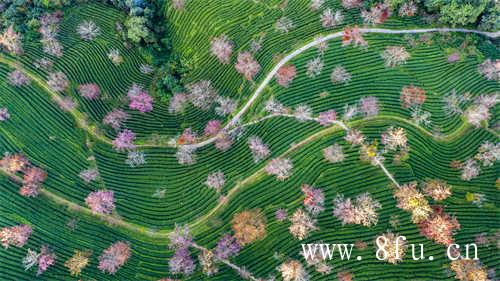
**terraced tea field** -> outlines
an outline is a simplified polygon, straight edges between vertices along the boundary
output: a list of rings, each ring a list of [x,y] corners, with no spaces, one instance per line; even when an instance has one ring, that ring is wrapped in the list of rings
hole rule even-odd
[[[343,9],[340,1],[330,1],[325,6],[343,12],[344,22],[326,30],[320,23],[321,11],[311,11],[310,1],[266,1],[190,0],[179,10],[170,1],[163,7],[173,48],[188,69],[183,78],[186,99],[179,114],[172,111],[174,92],[167,101],[161,101],[156,88],[157,70],[145,71],[154,61],[144,49],[124,42],[116,23],[124,23],[127,15],[110,5],[99,3],[76,4],[64,9],[57,36],[63,51],[62,57],[47,55],[38,39],[25,42],[22,57],[0,52],[0,150],[6,154],[0,162],[0,243],[0,280],[322,280],[451,280],[460,279],[445,253],[448,245],[477,243],[480,261],[471,265],[478,275],[489,274],[488,280],[500,264],[498,252],[499,226],[499,120],[500,70],[499,33],[435,26],[418,17],[392,17],[378,26],[364,25],[359,9]],[[424,244],[425,256],[434,256],[433,260],[412,260],[411,246],[406,248],[403,260],[396,263],[376,259],[376,237],[389,232],[406,236],[408,243]],[[350,260],[306,261],[301,254],[301,243],[356,243]],[[211,53],[211,40],[224,34],[230,39],[232,53],[225,65]],[[238,54],[249,50],[259,67],[252,79],[245,79],[237,70]],[[101,29],[95,40],[83,40],[76,31],[83,21],[92,21]],[[70,274],[70,262],[76,251],[89,251],[79,274]],[[152,98],[153,110],[133,110],[132,101],[143,93]],[[208,110],[196,106],[196,84],[205,79],[210,82],[214,92],[200,85]],[[221,98],[232,98],[237,106],[223,117],[214,108]],[[80,84],[96,83],[101,91],[96,99],[83,97]],[[32,229],[23,243],[7,228],[25,224]],[[402,57],[394,66],[388,66],[387,50],[403,46]],[[116,109],[127,115],[115,129],[104,120]],[[346,35],[356,24],[366,45],[347,42]],[[257,216],[245,222],[243,229],[236,227],[238,214],[259,209]],[[283,17],[294,19],[289,32],[278,32],[275,21]],[[61,72],[67,75],[67,85],[58,91],[52,75]],[[30,82],[14,85],[11,72],[20,71]],[[107,250],[118,241],[126,241],[125,252]],[[493,78],[485,76],[484,63],[492,60]],[[30,167],[41,168],[47,176],[29,175]],[[369,200],[357,207],[356,197],[367,193]],[[114,63],[110,51],[116,50],[123,62]],[[191,238],[178,232],[181,225],[187,225]],[[206,123],[215,120],[220,121],[210,133]],[[219,241],[227,233],[232,240],[229,246]],[[439,179],[446,186],[429,186],[432,179]],[[135,136],[127,142],[124,135],[129,129]],[[29,164],[12,160],[20,154]],[[283,267],[296,260],[294,271]],[[286,84],[279,81],[280,75],[288,75]],[[306,184],[322,191],[308,192]],[[31,249],[40,253],[29,260]]]

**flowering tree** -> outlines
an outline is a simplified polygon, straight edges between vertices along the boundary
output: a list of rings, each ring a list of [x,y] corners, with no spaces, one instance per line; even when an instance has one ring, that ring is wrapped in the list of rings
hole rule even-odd
[[[223,131],[221,131],[217,136],[215,142],[215,148],[220,151],[223,152],[224,152],[230,149],[233,143],[233,136]]]
[[[381,143],[386,146],[384,147],[388,150],[397,150],[398,148],[403,149],[407,147],[407,142],[408,140],[405,132],[403,128],[399,127],[397,128],[389,127],[386,132],[381,135]]]
[[[180,11],[184,10],[185,6],[185,0],[172,0],[172,5],[176,10]]]
[[[312,59],[307,62],[306,70],[306,74],[309,78],[313,78],[320,75],[324,66],[324,64],[321,59],[320,57],[315,57],[317,58]]]
[[[406,86],[402,88],[400,99],[403,107],[406,108],[422,105],[425,102],[426,98],[426,93],[424,89],[411,85],[410,86]]]
[[[301,122],[305,121],[313,119],[312,118],[312,108],[309,106],[305,104],[299,104],[295,109],[293,113],[293,114],[298,121]]]
[[[211,41],[211,48],[210,48],[212,55],[213,55],[223,64],[227,64],[230,62],[230,58],[233,50],[233,45],[229,39],[226,35],[222,34],[221,36],[213,38]]]
[[[28,85],[30,81],[29,77],[27,77],[25,73],[20,70],[17,69],[9,73],[8,78],[9,83],[15,86],[21,86]]]
[[[382,2],[384,3],[379,2],[374,5],[370,10],[371,11],[363,10],[361,11],[361,15],[365,24],[369,24],[373,25],[380,24],[384,23],[390,16],[392,12],[391,11],[390,3],[388,2]]]
[[[316,11],[320,9],[325,2],[325,0],[311,0],[310,7],[313,11]]]
[[[214,251],[215,256],[219,259],[227,259],[238,254],[241,249],[240,245],[234,237],[229,234],[226,234],[219,240]]]
[[[0,242],[5,249],[8,249],[12,245],[16,247],[23,247],[27,242],[29,238],[32,233],[32,228],[28,225],[18,225],[10,227],[5,227],[0,230]]]
[[[380,109],[379,107],[379,103],[377,98],[372,96],[368,96],[363,98],[361,98],[359,103],[359,107],[361,111],[365,117],[369,117],[378,115]]]
[[[490,117],[490,115],[489,108],[482,104],[474,104],[469,107],[464,113],[464,115],[468,123],[478,128],[482,126],[487,126],[488,121]]]
[[[395,264],[402,261],[402,260],[405,255],[406,250],[408,246],[406,241],[399,239],[399,247],[396,247],[398,234],[394,234],[390,232],[388,232],[376,237],[383,237],[386,239],[380,239],[387,242],[380,245],[376,243],[374,244],[377,246],[377,250],[384,250],[387,254],[384,260],[390,263]]]
[[[83,251],[77,250],[75,250],[74,255],[64,263],[64,266],[70,271],[70,275],[73,276],[79,276],[81,272],[89,263],[90,256],[92,255],[92,252],[88,250]]]
[[[62,51],[63,47],[57,39],[57,37],[59,30],[59,24],[62,18],[62,12],[58,11],[51,14],[47,13],[42,16],[39,21],[40,25],[39,31],[42,37],[40,41],[43,46],[43,51],[48,54],[56,57],[60,57],[63,55]]]
[[[121,64],[124,60],[120,53],[121,52],[117,49],[111,49],[108,53],[107,55],[109,59],[110,59],[113,64],[117,66]]]
[[[274,114],[288,114],[289,112],[289,108],[285,107],[283,104],[278,101],[273,98],[275,97],[271,97],[266,103],[264,109],[264,111]]]
[[[452,261],[450,266],[451,270],[455,273],[455,278],[461,281],[486,281],[490,280],[488,277],[488,272],[486,268],[477,260],[459,258],[459,259]]]
[[[282,277],[284,281],[307,281],[309,280],[309,276],[300,262],[296,260],[289,260],[279,265],[278,269],[281,273]]]
[[[406,62],[410,57],[410,55],[403,46],[390,46],[385,49],[386,50],[381,53],[381,57],[385,60],[385,66],[388,67],[395,67],[406,63]]]
[[[352,146],[360,145],[363,144],[363,143],[365,139],[364,135],[358,130],[356,129],[350,129],[344,138],[347,142],[351,143]]]
[[[80,36],[83,40],[91,41],[95,39],[96,37],[100,35],[100,28],[92,21],[84,20],[83,22],[79,24],[76,31]]]
[[[226,116],[232,113],[236,110],[237,105],[236,101],[228,97],[218,97],[216,103],[217,101],[218,106],[215,107],[215,113],[220,116]]]
[[[261,138],[255,136],[248,138],[248,142],[249,150],[250,148],[255,163],[259,162],[262,160],[266,159],[270,154],[270,150],[268,146],[264,143],[263,142]]]
[[[323,155],[326,160],[331,163],[338,163],[344,161],[345,157],[342,147],[338,144],[333,144],[335,145],[328,146],[327,148],[323,149]]]
[[[169,113],[174,114],[180,114],[184,112],[189,101],[188,96],[184,93],[182,93],[178,92],[180,93],[175,93],[171,98],[170,100],[168,109]]]
[[[290,218],[291,224],[289,228],[289,231],[296,239],[301,240],[305,239],[311,231],[319,229],[316,226],[316,219],[311,218],[308,213],[307,213],[300,208],[298,208],[292,215]]]
[[[197,134],[190,128],[186,128],[183,132],[179,137],[177,141],[177,143],[182,145],[187,144],[192,144],[196,142]]]
[[[283,16],[277,20],[274,26],[276,31],[283,33],[287,33],[294,28],[294,24],[292,20],[289,18],[285,16]]]
[[[289,86],[289,85],[297,75],[296,67],[293,65],[289,65],[287,66],[283,66],[277,71],[276,75],[277,83],[281,86],[285,87],[285,88]]]
[[[342,40],[342,47],[347,46],[352,44],[356,47],[358,46],[367,47],[368,45],[367,41],[364,40],[360,31],[359,30],[358,26],[353,26],[355,27],[348,27],[344,28]]]
[[[251,53],[247,51],[248,52],[242,52],[238,53],[237,61],[235,65],[237,72],[241,74],[245,79],[249,81],[253,81],[254,78],[261,68],[260,64],[256,61]]]
[[[444,181],[443,180],[435,179],[430,179],[432,180],[427,180],[424,184],[424,188],[423,190],[426,195],[430,196],[433,200],[437,201],[441,201],[446,199],[447,198],[452,194],[451,190],[451,186]]]
[[[358,8],[363,6],[363,0],[342,0],[342,5],[345,9],[349,9]]]
[[[111,214],[115,210],[114,193],[113,191],[107,191],[101,190],[90,193],[84,201],[91,210],[93,214]]]
[[[95,168],[90,168],[92,169],[87,169],[80,172],[79,176],[84,182],[88,184],[93,181],[97,179],[99,177],[99,173],[97,169]]]
[[[352,281],[353,279],[354,278],[352,273],[348,271],[341,271],[337,273],[337,277],[339,281]]]
[[[275,175],[277,179],[282,181],[286,179],[291,175],[292,171],[293,165],[290,159],[288,158],[277,158],[273,159],[266,165],[265,170],[269,175]]]
[[[68,96],[64,96],[66,97],[62,97],[60,101],[58,101],[58,104],[61,110],[65,111],[69,111],[73,110],[76,106],[76,104],[72,97]]]
[[[131,109],[140,111],[142,113],[149,112],[153,110],[153,98],[149,95],[147,91],[142,88],[142,86],[140,86],[134,83],[127,93],[128,98],[130,99],[129,108]]]
[[[425,220],[429,217],[432,212],[432,210],[427,200],[421,192],[416,189],[416,183],[410,182],[412,183],[405,184],[398,188],[394,192],[394,196],[398,202],[397,207],[412,213],[412,219],[414,223],[419,223]]]
[[[109,248],[105,249],[99,258],[99,262],[98,269],[105,273],[113,274],[117,272],[128,260],[130,258],[131,254],[130,246],[128,242],[118,241],[110,246]]]
[[[495,162],[499,161],[500,159],[500,143],[495,144],[488,141],[484,141],[481,145],[475,157],[475,158],[483,164],[483,166],[488,167],[493,166]]]
[[[145,157],[146,159],[146,156],[144,152],[140,151],[129,151],[126,159],[125,162],[128,165],[132,168],[134,168],[140,166],[141,166],[147,163]]]
[[[222,188],[225,184],[225,176],[223,172],[219,171],[209,174],[205,183],[209,188],[213,188],[214,189],[218,192],[220,192]]]
[[[116,138],[112,141],[113,148],[117,151],[122,152],[120,151],[130,150],[134,150],[136,146],[135,147],[134,141],[136,137],[134,133],[130,130],[129,129],[125,129],[119,133],[118,134]]]
[[[50,73],[49,76],[47,83],[48,85],[53,91],[58,92],[62,92],[66,90],[69,86],[69,81],[67,77],[64,73],[59,71],[59,72]]]
[[[476,160],[472,159],[467,159],[469,160],[466,160],[462,167],[462,170],[461,179],[465,181],[469,181],[478,176],[480,172],[480,167]]]
[[[202,268],[203,273],[208,276],[211,276],[217,273],[219,269],[216,263],[215,257],[212,251],[208,250],[202,250],[198,257],[198,260]]]
[[[195,163],[196,163],[196,158],[195,149],[186,146],[182,146],[177,149],[176,156],[178,163],[182,165],[191,165]]]
[[[448,246],[454,242],[453,236],[455,231],[460,229],[460,225],[455,217],[451,217],[451,216],[445,213],[442,207],[437,206],[433,208],[433,212],[430,217],[423,221],[418,224],[419,229],[422,235],[423,235],[429,239],[441,244]]]
[[[15,154],[5,153],[3,158],[1,159],[0,160],[0,169],[6,172],[7,173],[14,174],[25,169],[30,163],[29,162],[23,155],[19,154]]]
[[[23,53],[22,42],[22,38],[20,33],[14,31],[14,27],[15,26],[11,25],[1,34],[0,35],[0,47],[2,47],[8,52],[15,55],[19,55]]]
[[[493,61],[493,60],[488,58],[482,63],[478,66],[478,71],[488,80],[493,80],[500,81],[500,60],[498,59]]]
[[[120,109],[115,109],[108,113],[107,113],[103,120],[103,124],[111,126],[113,129],[118,130],[120,129],[125,121],[129,119],[129,115],[124,111]]]
[[[287,210],[282,208],[281,208],[277,210],[276,209],[275,215],[276,219],[280,222],[281,222],[285,221],[288,217]]]
[[[341,10],[337,10],[334,14],[333,12],[330,8],[326,8],[323,12],[320,18],[321,23],[323,28],[332,28],[339,25],[343,23],[344,19],[344,17],[340,11]]]
[[[19,191],[22,196],[29,197],[34,197],[38,196],[41,185],[47,176],[46,172],[40,168],[36,167],[28,167],[24,172],[23,181],[23,185]]]
[[[100,92],[100,88],[97,84],[93,83],[89,83],[87,84],[83,84],[78,86],[78,91],[81,96],[85,98],[90,100],[95,99],[99,96]]]
[[[197,82],[189,84],[186,87],[189,93],[188,97],[191,103],[196,107],[204,111],[208,110],[217,97],[217,90],[212,86],[210,81],[206,80],[202,80]]]
[[[259,209],[252,210],[246,210],[242,212],[235,214],[232,220],[232,229],[234,233],[234,237],[241,246],[249,244],[257,240],[264,238],[266,234],[266,223],[264,217]]]
[[[211,120],[209,121],[208,121],[205,127],[204,132],[205,136],[214,136],[218,134],[220,132],[221,128],[221,122],[218,120]]]
[[[318,117],[318,121],[320,125],[324,126],[328,126],[332,124],[333,124],[336,119],[336,111],[334,110],[327,110],[329,111],[320,112]]]
[[[41,275],[43,273],[51,266],[55,264],[56,256],[54,252],[50,249],[48,245],[43,245],[41,248],[39,257],[38,258],[38,267],[37,276]]]
[[[306,209],[312,216],[316,216],[323,211],[324,211],[324,196],[323,192],[319,189],[306,184],[301,185],[301,191],[302,191],[305,197],[303,201],[303,203]]]
[[[342,221],[342,224],[357,224],[369,227],[377,224],[378,218],[377,210],[381,208],[381,204],[377,201],[371,198],[370,194],[364,193],[358,196],[353,202],[350,198],[345,198],[341,195],[337,195],[333,202],[333,216]]]
[[[411,17],[415,15],[417,13],[418,9],[418,8],[415,2],[411,1],[407,2],[406,2],[401,5],[398,12],[399,16],[404,17]]]
[[[0,108],[0,122],[7,121],[9,118],[10,120],[10,114],[7,108],[3,107],[4,108]]]
[[[340,66],[336,66],[333,70],[330,76],[330,78],[333,84],[346,84],[350,81],[352,76],[351,75],[344,67]]]

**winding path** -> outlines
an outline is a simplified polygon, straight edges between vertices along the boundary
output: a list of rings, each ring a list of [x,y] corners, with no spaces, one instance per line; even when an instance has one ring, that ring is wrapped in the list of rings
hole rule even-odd
[[[261,94],[274,77],[279,69],[295,57],[312,48],[317,46],[322,43],[335,38],[341,37],[345,34],[342,30],[315,39],[290,53],[281,59],[264,78],[252,95],[241,109],[228,121],[223,130],[229,131],[237,125],[241,118],[249,109]],[[437,28],[415,29],[403,29],[399,30],[395,29],[369,28],[360,28],[359,30],[363,33],[390,34],[414,34],[432,32],[448,32],[473,33],[481,35],[486,37],[495,39],[500,37],[500,31],[494,32],[489,32],[460,28]],[[88,124],[87,120],[84,116],[84,114],[76,109],[73,109],[68,112],[75,118],[78,126],[96,139],[107,144],[111,145],[112,141],[105,136],[97,132],[96,126]],[[38,77],[32,72],[26,69],[22,69],[32,80],[49,93],[54,102],[60,105],[62,102],[62,96],[50,88],[47,83]],[[178,145],[168,144],[159,145],[151,144],[138,144],[137,147],[177,147],[182,146],[193,149],[199,149],[214,142],[217,138],[217,136],[200,141],[194,144]],[[9,65],[10,67],[20,69],[19,65],[16,61],[1,54],[0,55],[0,62]]]

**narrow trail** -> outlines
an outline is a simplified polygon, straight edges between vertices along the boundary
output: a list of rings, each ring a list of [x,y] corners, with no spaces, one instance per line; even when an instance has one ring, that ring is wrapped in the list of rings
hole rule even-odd
[[[287,156],[311,142],[339,131],[347,131],[366,122],[375,122],[381,120],[391,122],[397,122],[415,127],[423,134],[440,142],[446,143],[459,138],[467,132],[471,127],[467,125],[461,126],[455,131],[449,134],[436,137],[430,132],[406,119],[398,117],[380,115],[374,117],[352,121],[348,125],[340,121],[335,121],[332,125],[309,136],[297,143],[275,158],[282,158]],[[112,227],[120,228],[128,232],[146,236],[152,238],[167,239],[173,229],[167,229],[159,230],[150,228],[137,224],[124,221],[122,218],[115,214],[107,215],[94,215],[89,208],[80,205],[56,194],[44,188],[40,189],[40,195],[50,200],[58,205],[64,206],[70,210],[81,214],[88,217],[93,218],[108,224]],[[255,182],[265,175],[265,164],[263,167],[254,172],[254,173],[236,184],[228,193],[225,200],[218,202],[216,206],[199,218],[188,224],[192,230],[201,225],[218,212],[222,210],[230,201],[234,197],[243,189],[250,184]],[[292,115],[287,115],[275,114],[266,116],[255,121],[240,125],[243,126],[250,126],[271,118],[296,118]],[[18,176],[6,173],[0,169],[0,173],[7,176],[17,183],[22,183],[22,179]],[[396,186],[400,186],[399,185],[381,162],[380,167]],[[317,122],[316,118],[310,118],[309,122]]]
[[[281,59],[264,78],[252,95],[245,104],[227,123],[222,130],[229,131],[237,125],[241,118],[249,109],[254,103],[274,77],[279,69],[292,59],[306,51],[322,43],[332,39],[341,37],[344,35],[343,31],[338,31],[315,39],[290,53]],[[369,28],[360,28],[361,33],[392,34],[414,34],[432,32],[448,32],[471,33],[482,35],[494,39],[500,37],[500,31],[496,32],[489,32],[460,28],[437,28],[415,29],[403,29],[399,30],[395,29]],[[6,64],[13,68],[22,69],[30,79],[36,83],[45,90],[59,106],[62,102],[62,96],[58,93],[52,90],[47,84],[35,74],[25,68],[20,67],[19,63],[13,59],[0,54],[0,63]],[[107,137],[99,133],[95,125],[89,125],[87,120],[84,114],[76,109],[73,109],[67,112],[73,116],[78,126],[96,139],[104,143],[111,145],[112,141]],[[175,148],[180,146],[184,146],[193,149],[199,149],[216,141],[217,137],[212,137],[193,144],[180,145],[164,144],[160,145],[150,144],[137,144],[137,148],[152,147],[168,147]]]

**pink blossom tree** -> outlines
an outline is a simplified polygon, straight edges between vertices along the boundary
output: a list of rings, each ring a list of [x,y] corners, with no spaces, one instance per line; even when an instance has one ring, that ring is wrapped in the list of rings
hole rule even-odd
[[[42,245],[40,254],[38,258],[38,267],[37,276],[41,275],[42,274],[51,266],[55,264],[56,260],[56,256],[54,252],[50,249],[48,245]]]
[[[133,150],[137,146],[133,143],[136,137],[134,132],[130,131],[132,130],[126,129],[122,131],[121,131],[113,141],[112,144],[114,149],[117,151]]]
[[[223,152],[224,152],[230,149],[234,141],[233,140],[233,136],[223,131],[220,132],[222,133],[219,133],[215,141],[215,148],[220,151]]]
[[[100,88],[97,84],[93,83],[89,83],[85,84],[82,84],[78,86],[78,91],[81,96],[87,99],[92,100],[97,98],[100,94]]]
[[[122,241],[118,241],[110,246],[110,247],[104,250],[102,254],[99,258],[99,262],[98,269],[105,273],[114,274],[127,262],[131,255],[130,244],[127,242]]]
[[[114,193],[113,191],[109,191],[99,190],[100,191],[91,192],[84,201],[91,210],[93,214],[111,214],[115,210]]]
[[[385,66],[388,67],[395,67],[406,63],[406,61],[410,58],[410,54],[406,51],[405,47],[401,46],[388,46],[385,51],[381,52],[381,56],[385,61]]]
[[[238,254],[241,249],[241,246],[233,236],[229,234],[226,234],[219,240],[214,251],[215,256],[220,259],[227,259]]]
[[[307,184],[302,184],[301,189],[305,197],[303,201],[303,203],[306,209],[312,216],[316,216],[320,213],[325,210],[324,203],[324,195],[321,189],[315,188]]]
[[[214,136],[218,134],[220,132],[221,128],[221,122],[218,120],[211,120],[209,121],[208,121],[205,127],[204,132],[205,136]]]
[[[237,61],[235,65],[237,72],[241,74],[245,79],[249,81],[253,81],[253,80],[256,75],[260,70],[261,67],[259,63],[255,60],[251,52],[245,51],[247,52],[244,52],[238,53]]]
[[[291,224],[289,228],[289,232],[298,240],[303,240],[309,236],[310,232],[318,229],[316,225],[316,219],[311,218],[311,216],[300,208],[298,208],[292,215],[290,218]]]
[[[325,0],[311,0],[310,7],[313,11],[317,11],[318,10],[322,7],[325,2]]]
[[[18,225],[10,227],[5,227],[0,230],[0,242],[5,249],[8,249],[12,245],[16,247],[23,247],[27,242],[29,238],[32,233],[32,228],[28,225]]]
[[[175,93],[171,98],[170,100],[168,109],[169,113],[174,114],[180,114],[184,112],[189,101],[188,96],[184,93]]]
[[[371,25],[381,24],[385,22],[390,16],[392,12],[391,7],[389,2],[379,2],[374,5],[369,11],[365,10],[361,10],[361,15],[365,24],[373,24]]]
[[[320,19],[321,23],[324,28],[332,28],[339,25],[343,23],[344,19],[344,17],[340,11],[341,10],[338,10],[334,13],[330,8],[326,8],[323,12]]]
[[[134,83],[127,93],[128,98],[130,99],[129,108],[135,110],[137,110],[143,113],[149,112],[153,110],[153,98],[149,95],[147,91],[142,88],[142,86],[140,86]]]
[[[296,69],[294,65],[289,65],[287,66],[283,66],[277,71],[276,75],[277,83],[281,86],[285,87],[285,88],[289,86],[289,85],[293,80],[297,74],[297,73]]]
[[[358,46],[367,47],[368,45],[367,41],[365,41],[357,25],[353,27],[346,27],[343,32],[342,43],[342,47],[347,46],[352,44],[356,47]]]
[[[103,124],[111,126],[113,129],[118,130],[120,129],[125,121],[129,119],[129,115],[124,111],[120,109],[115,109],[108,113],[107,113],[103,120]]]
[[[478,66],[478,70],[480,74],[481,74],[488,80],[493,80],[500,81],[500,59],[493,60],[488,58],[482,63]]]
[[[237,105],[236,101],[228,97],[218,97],[216,103],[217,101],[218,106],[215,107],[215,113],[220,116],[225,116],[229,115],[235,111],[237,107]]]
[[[345,157],[342,147],[338,144],[335,144],[323,149],[323,155],[326,160],[331,163],[338,163],[344,161]]]
[[[45,180],[47,176],[46,172],[40,168],[36,167],[30,167],[25,170],[23,178],[23,185],[19,191],[22,196],[29,197],[34,197],[38,196],[41,185]]]
[[[365,117],[369,117],[378,115],[380,109],[379,107],[379,103],[377,98],[372,96],[366,96],[368,97],[363,97],[360,101],[360,105],[359,107],[361,111],[364,115]]]
[[[318,121],[320,125],[324,126],[328,126],[332,124],[333,124],[336,119],[336,111],[334,110],[327,110],[329,111],[320,112],[318,117]]]
[[[79,177],[86,183],[88,184],[93,181],[97,179],[99,177],[99,173],[97,169],[95,168],[90,168],[92,169],[87,169],[82,171],[79,173]]]
[[[218,96],[217,91],[212,85],[210,81],[206,80],[202,80],[197,82],[189,84],[186,87],[188,91],[189,95],[188,96],[189,100],[195,107],[201,109],[199,110],[207,111],[211,106]]]
[[[444,212],[443,208],[439,206],[434,206],[432,215],[429,218],[419,223],[418,226],[421,233],[423,235],[429,239],[435,241],[440,244],[448,246],[454,242],[453,236],[456,231],[460,229],[460,225],[457,219]]]
[[[342,5],[345,9],[349,9],[358,8],[363,6],[363,0],[342,0]]]
[[[7,108],[3,107],[4,108],[0,108],[0,122],[7,121],[9,118],[10,120],[10,114]]]
[[[49,77],[47,83],[48,85],[53,91],[58,92],[62,92],[69,88],[69,81],[67,77],[64,73],[59,71],[60,72],[54,72],[49,74]]]
[[[20,33],[14,31],[14,25],[10,25],[1,35],[0,33],[0,47],[2,47],[10,53],[15,55],[19,55],[23,53],[22,42],[22,38]]]
[[[223,187],[224,186],[226,181],[224,173],[220,171],[219,171],[209,174],[205,183],[208,187],[213,189],[217,191],[215,192],[220,192]]]
[[[365,139],[365,137],[359,130],[355,129],[350,129],[344,138],[347,142],[351,143],[352,146],[361,145],[362,145]]]
[[[351,80],[352,76],[344,67],[340,66],[336,66],[333,70],[330,76],[330,78],[333,84],[346,84]]]
[[[18,69],[15,70],[9,73],[8,78],[9,83],[15,86],[24,86],[29,84],[30,80],[29,78],[25,73]]]
[[[288,158],[276,158],[274,159],[273,159],[266,165],[265,170],[269,175],[274,175],[277,179],[282,181],[286,179],[291,175],[293,166],[292,161]]]
[[[187,144],[192,144],[196,142],[197,136],[196,132],[195,132],[190,128],[186,128],[183,132],[179,137],[177,141],[177,143],[182,145]]]
[[[270,150],[268,146],[263,142],[261,138],[255,136],[248,138],[248,145],[252,153],[253,158],[255,163],[259,162],[262,160],[266,159],[270,154]]]
[[[218,59],[220,63],[224,64],[228,64],[230,62],[230,58],[233,50],[233,45],[229,39],[226,35],[223,34],[218,37],[214,37],[211,41],[211,46],[210,50],[212,54],[213,55]]]
[[[88,20],[84,20],[83,22],[79,24],[76,31],[80,36],[83,40],[91,41],[95,39],[96,37],[100,35],[100,29],[95,23],[95,22]]]

